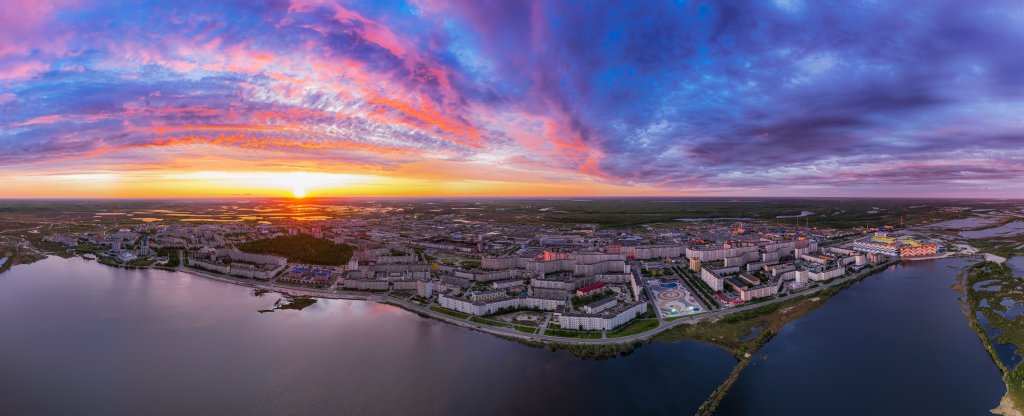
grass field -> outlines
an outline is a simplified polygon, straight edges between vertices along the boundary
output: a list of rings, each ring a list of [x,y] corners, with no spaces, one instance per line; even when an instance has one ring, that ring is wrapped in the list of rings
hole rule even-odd
[[[540,223],[569,224],[584,223],[613,228],[622,228],[658,224],[669,224],[678,223],[680,219],[730,217],[777,221],[784,223],[797,220],[776,217],[799,214],[803,211],[810,211],[815,214],[800,219],[802,225],[807,223],[813,226],[848,228],[898,223],[901,216],[910,224],[927,219],[931,221],[956,218],[965,214],[958,212],[937,212],[936,205],[949,205],[949,201],[856,199],[717,198],[596,198],[586,201],[497,201],[481,205],[485,211],[490,207],[502,209],[500,216],[515,216],[521,220],[527,218]],[[537,212],[540,207],[551,209],[541,213]],[[991,204],[985,204],[985,208],[992,208]],[[961,205],[971,205],[965,201]]]
[[[1024,249],[1018,247],[1024,247],[1024,235],[1011,236],[996,238],[977,239],[968,241],[970,245],[977,248],[983,252],[990,253],[1006,258],[1015,256],[1024,255]]]
[[[601,332],[595,331],[582,331],[553,328],[549,328],[545,330],[544,335],[562,337],[573,338],[596,339],[601,339]]]
[[[814,294],[791,297],[786,300],[730,314],[716,321],[702,321],[695,324],[680,325],[655,336],[654,339],[672,342],[684,339],[695,339],[719,345],[732,351],[736,356],[741,356],[745,353],[756,351],[759,333],[776,333],[788,323],[816,309],[826,303],[830,297],[860,280],[889,267],[890,263],[883,263],[861,274],[855,279],[833,285]]]
[[[827,301],[827,297],[813,296],[809,299],[797,298],[729,315],[715,322],[704,321],[694,324],[681,325],[657,335],[654,339],[672,342],[687,339],[695,339],[719,345],[732,351],[738,356],[754,350],[758,333],[768,330],[776,332],[789,322],[798,318],[818,308]]]
[[[460,319],[466,319],[470,316],[468,314],[448,309],[436,305],[434,306],[430,306],[430,310],[437,312],[454,317]]]
[[[517,330],[517,331],[532,334],[536,332],[537,328],[532,326],[515,324],[483,318],[474,316],[469,318],[470,321],[481,324],[490,326],[499,327],[509,328]]]
[[[658,327],[659,323],[658,319],[646,319],[642,320],[635,320],[606,334],[608,338],[618,338],[638,334]]]
[[[353,248],[345,244],[337,244],[329,240],[317,238],[303,234],[251,241],[237,246],[239,250],[250,253],[269,254],[287,257],[290,262],[309,264],[339,266],[347,263],[353,254]]]

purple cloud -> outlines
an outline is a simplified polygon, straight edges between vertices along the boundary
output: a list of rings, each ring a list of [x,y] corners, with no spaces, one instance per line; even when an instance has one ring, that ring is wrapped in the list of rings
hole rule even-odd
[[[182,158],[213,146],[227,158],[276,165],[295,158],[320,157],[331,167],[359,164],[387,171],[421,160],[486,161],[513,169],[544,169],[550,176],[700,193],[785,193],[801,187],[825,194],[932,195],[945,189],[987,188],[993,196],[1021,195],[1024,125],[1024,12],[1017,1],[933,2],[732,1],[584,3],[532,1],[413,1],[406,3],[307,1],[224,4],[157,2],[144,6],[109,3],[26,4],[24,18],[2,12],[0,35],[0,156],[7,172],[30,172],[50,160],[117,165],[127,159],[169,162],[168,153]]]

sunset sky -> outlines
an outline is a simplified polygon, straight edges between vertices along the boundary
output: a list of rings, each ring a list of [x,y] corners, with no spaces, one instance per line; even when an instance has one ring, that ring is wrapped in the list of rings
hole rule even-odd
[[[1008,1],[641,1],[610,3],[595,1],[242,1],[57,1],[11,0],[0,9],[0,197],[210,197],[252,195],[277,196],[469,196],[696,195],[1024,197],[1024,1]]]

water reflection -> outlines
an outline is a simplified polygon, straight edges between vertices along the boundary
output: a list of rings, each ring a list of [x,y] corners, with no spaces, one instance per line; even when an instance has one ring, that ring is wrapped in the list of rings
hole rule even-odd
[[[949,288],[965,261],[951,259],[907,263],[866,279],[843,291],[818,310],[786,327],[761,350],[759,359],[744,371],[720,409],[722,415],[782,415],[818,413],[833,415],[901,414],[956,415],[983,414],[997,405],[1005,389],[999,371],[991,361],[961,312],[957,293]]]
[[[695,342],[649,344],[626,357],[600,361],[582,361],[567,353],[529,347],[427,319],[394,307],[368,302],[322,299],[301,311],[283,310],[261,314],[256,311],[271,308],[281,295],[254,296],[252,289],[179,273],[115,269],[79,259],[51,258],[38,263],[16,267],[0,277],[0,373],[9,380],[18,380],[17,387],[0,389],[5,414],[235,414],[258,415],[301,414],[476,414],[691,414],[736,364],[728,351]]]

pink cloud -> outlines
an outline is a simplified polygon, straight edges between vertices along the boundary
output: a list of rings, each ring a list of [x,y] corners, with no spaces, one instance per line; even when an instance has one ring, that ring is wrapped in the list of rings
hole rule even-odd
[[[33,78],[40,73],[50,68],[49,65],[38,61],[23,61],[8,65],[0,66],[0,81],[19,81]]]
[[[51,124],[56,122],[63,121],[65,117],[58,115],[49,115],[47,116],[42,116],[31,119],[20,123],[14,124],[15,127],[22,127],[43,124]]]
[[[51,55],[60,55],[66,52],[66,42],[71,34],[66,31],[60,31],[58,26],[53,23],[54,12],[78,4],[76,0],[41,1],[31,0],[8,0],[0,9],[0,58],[12,55],[23,56],[35,50]]]

